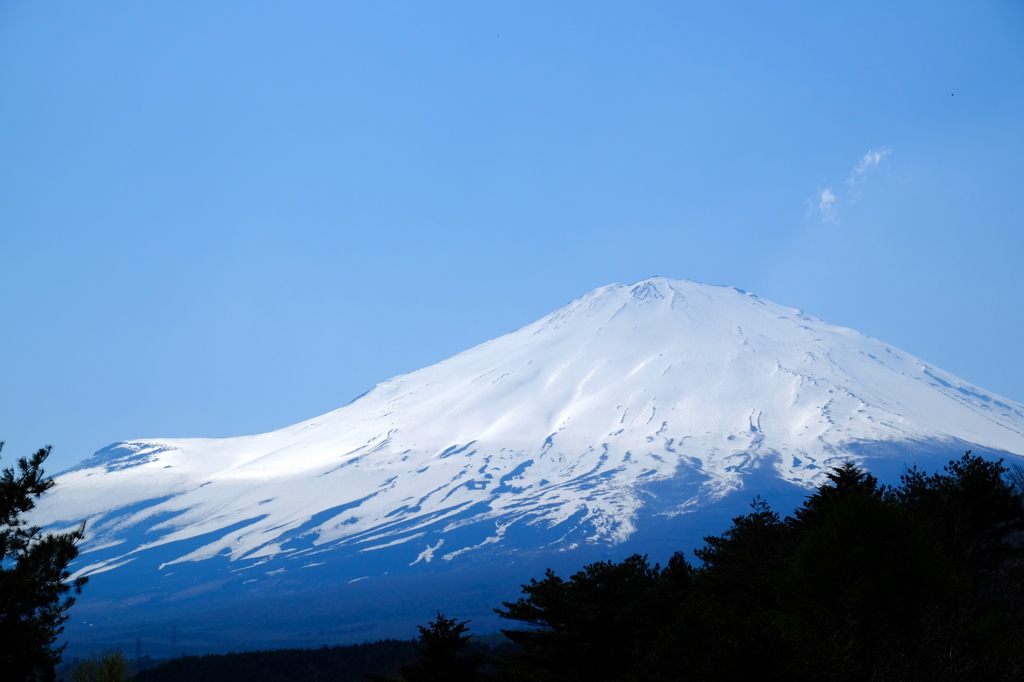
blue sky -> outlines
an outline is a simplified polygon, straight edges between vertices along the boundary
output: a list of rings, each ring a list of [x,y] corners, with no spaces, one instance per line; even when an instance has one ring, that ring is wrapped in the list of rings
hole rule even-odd
[[[335,409],[384,379],[425,366],[532,321],[598,286],[659,275],[734,286],[881,339],[1005,397],[1024,403],[1024,305],[1024,7],[1017,1],[971,2],[708,2],[183,2],[0,3],[0,431],[6,462],[49,442],[54,472],[117,440],[150,437],[231,436],[275,429]]]

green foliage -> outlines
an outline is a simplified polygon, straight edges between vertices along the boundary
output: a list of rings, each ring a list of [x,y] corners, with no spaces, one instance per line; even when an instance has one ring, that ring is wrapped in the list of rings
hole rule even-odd
[[[128,661],[120,651],[105,651],[100,655],[92,657],[88,660],[77,663],[71,670],[71,682],[126,682],[133,679]]]
[[[54,647],[75,597],[65,595],[72,589],[78,594],[86,581],[84,577],[69,582],[68,564],[78,555],[76,544],[84,535],[84,523],[75,530],[64,534],[42,534],[40,528],[26,525],[23,515],[35,507],[35,500],[55,484],[46,476],[41,466],[51,451],[47,446],[31,456],[17,460],[17,469],[5,468],[0,475],[0,664],[5,680],[51,680],[64,647]]]

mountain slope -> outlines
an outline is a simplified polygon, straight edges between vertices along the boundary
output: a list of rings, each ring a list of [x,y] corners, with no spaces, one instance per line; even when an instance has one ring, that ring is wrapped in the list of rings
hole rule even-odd
[[[807,486],[819,480],[823,467],[850,456],[864,443],[962,442],[1009,453],[1024,454],[1024,406],[988,393],[884,343],[729,288],[655,278],[630,286],[612,285],[593,291],[537,322],[430,367],[385,381],[351,404],[326,415],[272,433],[228,439],[152,439],[115,444],[61,475],[35,521],[56,527],[89,520],[81,574],[116,570],[160,548],[158,570],[167,574],[183,563],[226,557],[231,565],[317,566],[327,549],[362,554],[387,549],[391,568],[424,562],[455,562],[475,554],[542,545],[563,549],[586,543],[618,543],[633,535],[644,508],[670,514],[694,509],[743,486],[744,476],[759,466],[770,467],[781,479]],[[652,500],[651,483],[678,479],[693,482],[679,498]]]

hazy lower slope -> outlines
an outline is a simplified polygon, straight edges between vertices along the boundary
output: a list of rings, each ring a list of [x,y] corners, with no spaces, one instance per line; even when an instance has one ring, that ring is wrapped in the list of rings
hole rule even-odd
[[[1024,406],[997,397],[883,343],[730,288],[656,278],[631,286],[611,285],[592,292],[535,323],[425,369],[385,381],[347,407],[273,433],[226,439],[152,439],[115,444],[61,475],[34,520],[56,527],[88,519],[88,536],[80,572],[114,570],[160,548],[158,570],[169,574],[178,564],[218,557],[240,567],[272,561],[276,571],[320,564],[329,548],[362,555],[386,549],[392,569],[418,562],[455,563],[470,555],[539,544],[565,549],[583,543],[617,543],[632,535],[642,509],[656,503],[658,513],[691,510],[743,485],[744,476],[761,462],[787,481],[812,485],[826,466],[864,442],[959,441],[1010,453],[1024,454]],[[675,477],[692,482],[677,499],[653,499],[650,483]]]

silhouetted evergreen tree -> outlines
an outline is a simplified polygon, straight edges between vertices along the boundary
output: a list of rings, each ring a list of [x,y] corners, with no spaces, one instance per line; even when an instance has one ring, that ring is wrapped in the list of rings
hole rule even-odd
[[[46,476],[41,466],[51,451],[47,446],[31,456],[17,460],[17,469],[5,468],[0,475],[0,675],[4,681],[16,682],[54,679],[54,666],[60,662],[64,646],[54,646],[75,598],[65,595],[69,590],[80,592],[87,578],[81,578],[68,582],[70,574],[66,567],[79,554],[75,544],[84,537],[84,522],[76,530],[61,534],[42,534],[40,527],[26,526],[22,516],[35,507],[35,500],[54,485],[54,481]]]
[[[580,681],[620,680],[637,665],[640,656],[657,638],[660,632],[674,617],[673,602],[665,596],[686,594],[693,571],[680,554],[674,557],[664,572],[657,565],[650,567],[645,556],[633,555],[620,563],[598,562],[589,565],[566,581],[548,570],[544,579],[523,586],[524,597],[515,603],[503,602],[504,609],[495,609],[502,617],[526,623],[537,629],[503,631],[507,638],[520,645],[523,654],[509,665],[506,674],[517,679]]]
[[[829,476],[832,485],[822,486],[787,522],[799,535],[788,570],[779,576],[780,611],[778,624],[797,644],[799,654],[790,665],[806,679],[907,679],[918,663],[904,654],[917,652],[926,621],[934,616],[933,607],[938,601],[952,597],[956,587],[937,544],[911,522],[905,510],[886,499],[885,491],[871,475],[847,463]]]
[[[675,614],[646,653],[634,677],[641,680],[776,679],[774,675],[791,655],[791,646],[776,627],[777,599],[775,584],[778,575],[788,564],[792,539],[790,530],[761,498],[754,498],[751,514],[734,518],[731,528],[721,535],[705,537],[705,547],[694,552],[704,565],[692,572],[690,587],[684,594],[664,595]]]
[[[886,490],[879,486],[876,478],[866,471],[848,461],[824,474],[829,482],[822,485],[795,511],[793,516],[786,519],[787,525],[799,532],[821,527],[827,514],[838,504],[848,497],[882,499]]]
[[[368,674],[367,678],[376,682],[473,682],[480,679],[479,669],[485,662],[485,657],[479,653],[466,653],[466,648],[473,635],[468,635],[467,621],[459,622],[438,612],[436,620],[430,622],[427,627],[418,626],[420,633],[417,649],[417,659],[412,663],[400,666],[398,677],[389,677],[380,675]]]
[[[928,476],[914,467],[903,474],[900,485],[890,494],[898,504],[906,509],[916,524],[941,543],[946,555],[956,568],[972,572],[989,571],[1000,565],[1015,550],[1003,540],[1010,532],[1022,530],[1022,497],[1006,476],[1009,472],[1001,462],[989,462],[968,452],[959,460],[951,461],[944,469],[945,473],[938,473]]]

